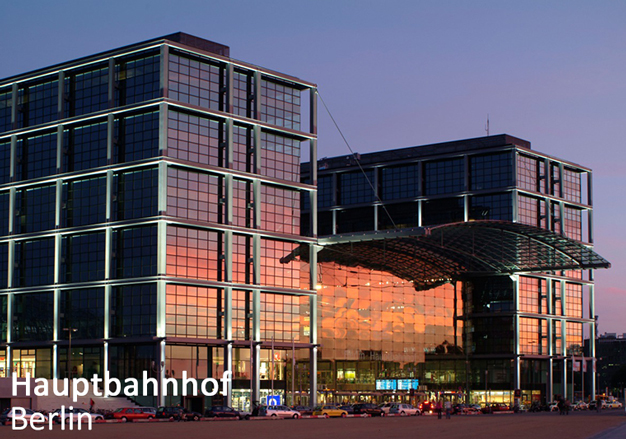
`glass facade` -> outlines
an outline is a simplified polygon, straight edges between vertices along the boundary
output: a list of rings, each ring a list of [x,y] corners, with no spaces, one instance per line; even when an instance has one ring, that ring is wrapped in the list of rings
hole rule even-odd
[[[543,273],[481,276],[474,275],[434,289],[418,292],[407,281],[379,271],[324,262],[319,265],[319,328],[322,359],[318,367],[320,381],[327,389],[338,389],[324,394],[329,401],[351,401],[364,399],[416,401],[404,393],[370,395],[377,379],[418,377],[423,400],[446,392],[455,395],[459,388],[473,403],[498,402],[514,403],[513,389],[520,388],[522,402],[554,399],[556,395],[572,395],[571,368],[568,356],[579,355],[582,339],[593,332],[594,317],[590,307],[593,284],[588,273],[574,270]],[[365,173],[354,171],[344,157],[322,159],[318,172],[318,233],[322,235],[434,226],[467,221],[496,221],[517,222],[553,231],[580,242],[589,242],[591,209],[587,203],[590,171],[534,152],[514,138],[499,136],[480,139],[482,148],[477,150],[471,140],[463,141],[365,155],[360,159]],[[307,181],[309,167],[304,167],[303,181]],[[305,219],[309,204],[303,199]]]
[[[315,144],[314,126],[301,130],[301,93],[313,93],[316,85],[206,51],[198,39],[192,46],[180,42],[184,34],[173,34],[174,45],[167,38],[57,66],[12,82],[0,80],[0,377],[29,372],[40,377],[84,376],[107,371],[120,378],[140,377],[145,369],[154,377],[181,377],[184,369],[192,376],[205,377],[244,366],[234,357],[224,362],[227,340],[252,340],[257,344],[236,347],[238,358],[265,358],[236,383],[235,390],[259,402],[268,373],[270,342],[296,342],[298,351],[310,355],[314,345],[310,329],[310,303],[316,292],[309,279],[301,279],[299,260],[286,265],[280,261],[308,240],[300,233],[300,194],[316,193],[314,187],[300,183],[301,143]],[[285,388],[284,345],[274,376]],[[180,398],[167,403],[193,404]]]

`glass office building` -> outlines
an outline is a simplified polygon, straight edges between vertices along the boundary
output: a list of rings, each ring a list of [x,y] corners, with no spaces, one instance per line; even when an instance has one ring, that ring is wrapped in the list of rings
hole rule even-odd
[[[606,268],[610,264],[593,252],[591,169],[533,151],[529,142],[506,135],[499,135],[374,153],[321,159],[318,163],[318,226],[320,250],[317,258],[320,351],[319,382],[322,398],[337,401],[406,399],[421,400],[443,395],[476,403],[551,400],[556,395],[570,396],[580,391],[581,373],[572,374],[572,355],[580,361],[584,336],[594,338],[594,303],[593,268]],[[303,226],[312,221],[308,201],[304,199]],[[310,164],[303,166],[303,181],[309,181]],[[404,384],[407,379],[416,380],[413,391]],[[588,383],[595,378],[589,372]]]
[[[267,393],[285,394],[284,360],[287,351],[303,351],[315,358],[315,330],[311,330],[311,309],[316,309],[314,277],[302,277],[298,263],[283,265],[279,259],[296,248],[314,243],[313,235],[300,229],[300,197],[315,200],[315,186],[299,182],[301,155],[311,162],[316,158],[316,103],[313,83],[230,58],[229,47],[180,33],[0,80],[0,377],[31,375],[44,378],[87,377],[107,372],[120,378],[139,377],[145,369],[152,378],[181,377],[183,371],[193,378],[220,377],[225,370],[233,371],[233,388],[227,398],[240,406],[261,400]],[[185,400],[186,406],[200,410],[205,400]]]

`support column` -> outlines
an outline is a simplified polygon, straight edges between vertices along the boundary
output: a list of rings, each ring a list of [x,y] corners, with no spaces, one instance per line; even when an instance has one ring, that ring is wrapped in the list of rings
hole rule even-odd
[[[552,400],[554,393],[554,388],[553,381],[554,383],[553,366],[553,360],[551,357],[548,362],[547,383],[547,390],[548,394],[546,396],[546,402],[548,402]]]
[[[253,407],[260,405],[260,347],[261,343],[260,338],[260,290],[256,289],[252,291],[253,299],[253,312],[252,325],[253,323],[252,336],[250,341],[251,345],[251,402]]]
[[[13,335],[14,327],[13,323],[14,319],[14,308],[13,304],[14,298],[14,293],[8,293],[7,298],[7,342],[11,343],[13,340]],[[7,376],[8,378],[12,377],[12,371],[13,367],[12,362],[12,349],[10,344],[6,348],[6,362]]]
[[[227,343],[224,347],[224,372],[231,371],[230,379],[227,385],[227,393],[224,397],[225,405],[232,406],[232,389],[233,367],[233,344],[232,321],[232,287],[228,286],[224,288],[224,307],[223,311],[224,323],[224,331],[223,336]],[[233,250],[233,236],[232,231],[224,231],[224,263],[225,281],[229,283],[232,282]]]
[[[165,340],[161,340],[159,348],[159,356],[158,360],[159,362],[158,366],[159,376],[159,384],[163,383],[165,379],[165,375],[166,367],[165,368],[166,360],[166,344]],[[165,406],[165,397],[164,393],[162,389],[158,389],[158,402],[159,406]]]
[[[591,397],[594,401],[596,397],[597,376],[596,375],[596,357],[597,321],[597,317],[595,314],[595,295],[594,286],[592,283],[589,287],[589,308],[590,318],[594,318],[594,323],[590,324],[590,332],[589,355],[591,358],[592,367],[591,380]],[[593,269],[589,271],[590,280],[593,282],[594,278],[594,274]]]
[[[317,294],[311,295],[309,299],[310,323],[309,321],[310,331],[310,341],[311,345],[309,357],[310,367],[309,365],[310,373],[310,407],[315,407],[317,404],[317,353],[318,349],[317,328],[317,318],[318,314],[317,301]],[[310,244],[309,249],[310,279],[311,290],[317,291],[316,288],[318,274],[317,269],[317,246]]]

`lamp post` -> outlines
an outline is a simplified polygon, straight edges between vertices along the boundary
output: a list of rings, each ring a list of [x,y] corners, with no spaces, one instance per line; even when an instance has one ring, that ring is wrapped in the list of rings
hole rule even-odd
[[[68,357],[68,370],[70,382],[69,391],[69,395],[71,398],[71,390],[72,368],[72,334],[73,332],[77,332],[78,328],[66,327],[68,328],[63,328],[63,331],[67,331],[68,333],[69,338]]]

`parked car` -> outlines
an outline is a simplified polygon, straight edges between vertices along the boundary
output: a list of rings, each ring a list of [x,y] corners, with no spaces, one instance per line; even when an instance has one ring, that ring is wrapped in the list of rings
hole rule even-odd
[[[354,410],[354,414],[368,414],[372,416],[384,416],[385,414],[382,408],[374,404],[368,403],[358,403],[353,405]]]
[[[0,415],[0,424],[5,425],[10,425],[15,414],[16,408],[8,408],[3,411]],[[41,419],[41,423],[48,422],[48,417],[44,414],[28,409],[23,409],[25,412],[23,418],[28,422],[30,422],[31,417],[35,416],[39,417],[36,419]],[[22,419],[22,414],[18,411],[17,415]]]
[[[416,416],[421,415],[421,411],[413,406],[409,404],[399,403],[393,403],[390,408],[388,412],[385,413],[390,414],[399,414],[402,416]]]
[[[492,403],[490,404],[485,406],[481,409],[482,413],[486,414],[487,413],[491,413],[499,411],[509,411],[510,407],[506,404],[502,403]]]
[[[584,410],[588,410],[589,406],[588,404],[583,401],[578,401],[577,403],[572,406],[573,410],[578,411]]]
[[[213,406],[205,411],[205,416],[211,418],[217,417],[226,418],[233,418],[244,419],[244,415],[243,415],[238,411],[230,407],[226,406]]]
[[[354,409],[353,405],[342,405],[338,407],[340,409],[346,411],[347,414],[354,414]]]
[[[58,424],[65,423],[65,424],[74,423],[78,423],[79,419],[83,422],[88,422],[87,416],[91,417],[92,421],[104,420],[104,415],[97,413],[90,413],[84,409],[75,407],[70,411],[68,406],[63,410],[57,409],[50,413],[49,416],[52,416],[52,414],[56,414],[53,419],[54,422]]]
[[[313,411],[313,415],[318,416],[322,416],[327,418],[330,417],[347,417],[347,412],[338,408],[337,406],[333,405],[322,405],[316,407]]]
[[[297,419],[301,417],[301,414],[297,411],[294,410],[289,407],[282,405],[272,405],[265,407],[266,412],[266,416],[272,417],[283,418],[290,418]]]
[[[307,406],[295,405],[290,408],[298,412],[302,415],[312,415],[313,410],[312,408]]]
[[[530,412],[534,412],[549,411],[549,407],[539,401],[533,401],[529,409]]]
[[[141,419],[150,419],[155,418],[155,414],[144,412],[141,408],[137,407],[127,407],[116,409],[113,413],[113,418],[126,422],[130,422]]]
[[[553,411],[559,411],[558,402],[551,402],[548,406],[548,411],[552,412]]]
[[[615,400],[613,401],[606,401],[603,408],[611,409],[618,408],[622,408],[623,406],[624,405],[620,402]]]
[[[193,421],[197,421],[202,418],[202,414],[188,410],[188,409],[176,406],[178,407],[158,407],[156,414],[156,418],[172,418],[175,420]]]
[[[420,409],[422,413],[433,413],[435,404],[430,401],[424,401],[419,405],[419,409]]]
[[[157,408],[155,407],[140,407],[141,410],[145,413],[149,413],[153,415],[154,417],[156,414]]]

